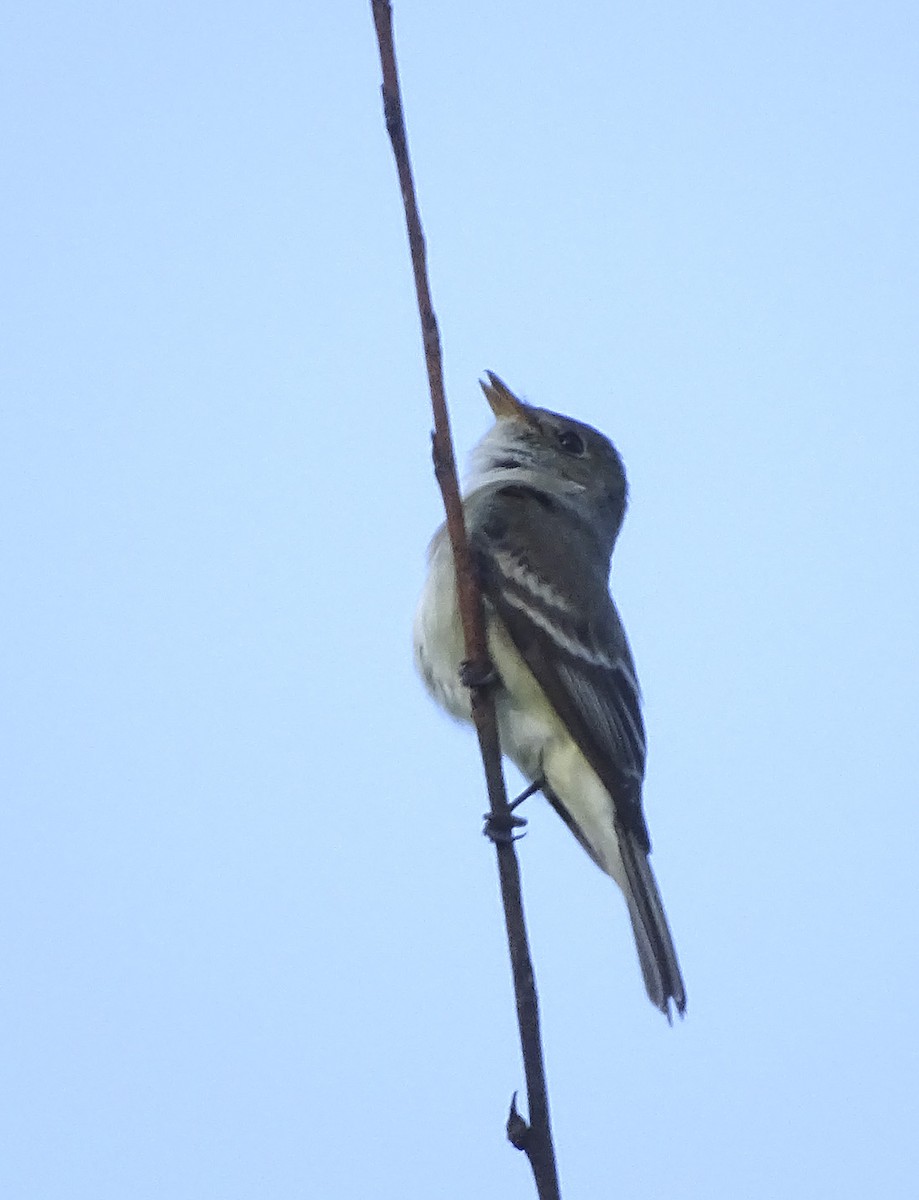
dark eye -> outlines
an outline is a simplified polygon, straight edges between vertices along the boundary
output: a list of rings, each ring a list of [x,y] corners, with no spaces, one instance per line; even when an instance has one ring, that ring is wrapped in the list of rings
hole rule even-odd
[[[559,444],[563,450],[575,456],[580,456],[584,454],[585,450],[585,445],[583,440],[577,433],[570,431],[560,431],[557,435],[557,439]]]

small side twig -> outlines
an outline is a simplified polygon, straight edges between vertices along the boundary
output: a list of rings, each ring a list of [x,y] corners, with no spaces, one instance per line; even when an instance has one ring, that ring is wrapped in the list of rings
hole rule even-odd
[[[436,478],[442,494],[455,565],[458,596],[470,679],[487,680],[491,672],[482,599],[468,544],[445,395],[439,333],[428,282],[425,245],[410,163],[393,39],[390,0],[371,0],[382,69],[382,94],[386,125],[393,149],[405,213],[434,419],[433,458]],[[495,842],[514,986],[528,1101],[529,1125],[512,1105],[507,1128],[509,1141],[528,1156],[540,1200],[561,1200],[551,1131],[534,974],[526,930],[517,857],[512,840]],[[472,710],[484,766],[491,815],[499,824],[511,815],[504,783],[494,703],[487,685],[471,687]]]

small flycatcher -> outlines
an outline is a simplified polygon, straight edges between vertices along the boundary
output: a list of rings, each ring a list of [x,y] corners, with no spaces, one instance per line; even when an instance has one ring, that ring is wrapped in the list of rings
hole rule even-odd
[[[670,1018],[671,1001],[682,1015],[687,998],[664,908],[649,861],[650,842],[641,802],[646,746],[636,673],[625,632],[607,586],[612,552],[626,512],[627,488],[623,464],[612,442],[589,425],[521,401],[491,372],[481,386],[497,421],[473,450],[471,475],[464,496],[465,519],[485,601],[489,652],[496,672],[495,699],[501,747],[530,782],[538,786],[596,864],[617,882],[626,899],[645,985],[652,1003]],[[470,694],[459,678],[465,649],[456,596],[452,550],[444,527],[440,527],[429,548],[429,572],[413,628],[416,665],[433,699],[454,717],[471,722]]]

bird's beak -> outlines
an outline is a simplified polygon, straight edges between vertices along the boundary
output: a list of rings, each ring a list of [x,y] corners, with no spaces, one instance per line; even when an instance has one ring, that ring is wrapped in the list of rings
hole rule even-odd
[[[530,407],[514,395],[507,387],[500,378],[490,371],[486,371],[487,381],[481,380],[480,384],[494,416],[499,420],[517,419],[531,422]]]

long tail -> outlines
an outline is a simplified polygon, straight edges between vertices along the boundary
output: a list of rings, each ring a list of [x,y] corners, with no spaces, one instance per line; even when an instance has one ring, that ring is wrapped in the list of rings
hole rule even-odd
[[[620,852],[628,886],[625,892],[643,977],[650,1000],[671,1020],[670,1003],[671,999],[681,1017],[686,1009],[686,992],[672,938],[655,878],[646,853],[636,842],[632,834],[617,822]]]

